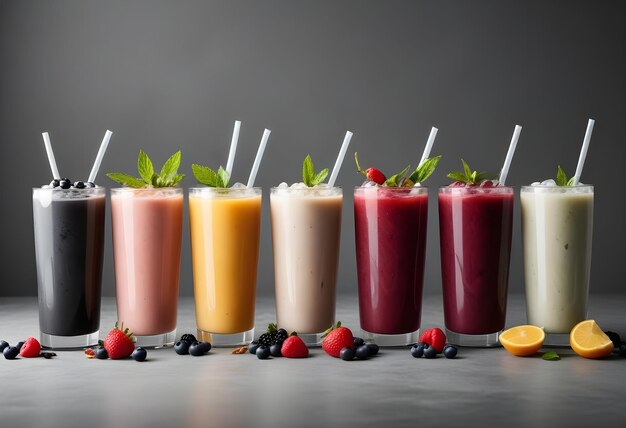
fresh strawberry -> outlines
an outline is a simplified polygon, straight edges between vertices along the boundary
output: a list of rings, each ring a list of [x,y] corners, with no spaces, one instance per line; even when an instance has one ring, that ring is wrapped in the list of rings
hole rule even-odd
[[[292,358],[305,358],[309,356],[309,351],[306,345],[301,338],[296,335],[292,335],[284,340],[281,348],[281,352],[283,357]]]
[[[357,171],[365,175],[367,179],[380,185],[382,185],[385,183],[386,179],[385,175],[379,170],[375,168],[368,168],[364,170],[361,167],[359,163],[357,153],[355,153],[355,160],[357,168]]]
[[[40,353],[41,349],[41,345],[37,339],[33,337],[29,337],[24,343],[20,351],[20,355],[25,358],[29,358],[38,357]]]
[[[379,170],[375,168],[371,167],[365,170],[365,174],[368,179],[380,185],[384,184],[386,180],[386,178],[384,174]]]
[[[110,359],[119,359],[128,358],[133,352],[135,348],[134,339],[128,328],[123,329],[123,323],[121,328],[118,328],[118,324],[116,323],[115,327],[109,332],[104,341],[104,347],[106,350]]]
[[[353,348],[354,338],[350,329],[341,326],[341,322],[337,322],[336,326],[332,326],[326,333],[322,343],[323,350],[329,355],[338,358],[342,349],[346,347]]]
[[[446,337],[444,333],[441,329],[437,328],[432,328],[424,331],[421,335],[419,339],[420,342],[426,343],[431,346],[435,349],[438,354],[442,352],[446,342]]]

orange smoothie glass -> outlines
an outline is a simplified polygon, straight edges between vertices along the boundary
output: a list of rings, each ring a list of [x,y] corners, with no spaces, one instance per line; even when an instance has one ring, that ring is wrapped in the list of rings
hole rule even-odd
[[[215,346],[232,346],[250,343],[254,336],[254,326],[256,283],[259,248],[262,192],[260,188],[223,188],[199,187],[189,189],[189,209],[197,332],[200,340],[209,341]]]
[[[184,200],[182,188],[117,188],[111,190],[111,204],[118,321],[135,334],[137,346],[153,347],[173,346],[176,336],[177,311],[179,288],[180,258],[182,235],[183,204]]]

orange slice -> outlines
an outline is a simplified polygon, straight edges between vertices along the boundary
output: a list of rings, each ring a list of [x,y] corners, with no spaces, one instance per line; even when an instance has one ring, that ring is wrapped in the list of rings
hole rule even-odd
[[[570,336],[570,345],[575,352],[581,356],[594,359],[606,357],[613,352],[614,346],[611,340],[602,330],[594,320],[585,320],[576,325],[571,331]]]
[[[545,338],[545,334],[542,328],[530,325],[521,325],[509,329],[505,331],[499,336],[499,340],[503,347],[512,354],[518,356],[529,356],[535,354],[542,346]]]

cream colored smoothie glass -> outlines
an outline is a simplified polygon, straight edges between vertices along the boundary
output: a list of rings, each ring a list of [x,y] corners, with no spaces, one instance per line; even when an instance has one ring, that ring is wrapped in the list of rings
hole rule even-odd
[[[196,318],[199,339],[211,342],[215,346],[233,346],[250,343],[254,336],[254,326],[256,283],[259,247],[262,192],[260,188],[223,188],[199,187],[189,189],[189,207]]]
[[[545,328],[547,345],[569,345],[569,333],[575,325],[586,318],[591,263],[594,191],[592,185],[580,185],[569,187],[535,185],[521,187],[522,232],[524,257],[526,299],[528,323]]]
[[[324,331],[335,323],[336,282],[339,254],[342,202],[342,189],[337,187],[287,188],[271,188],[270,200],[275,278],[277,325],[289,332],[295,331],[308,344],[319,344]]]
[[[152,347],[170,346],[175,342],[176,330],[182,232],[183,203],[184,199],[182,188],[117,188],[111,190],[111,204],[118,321],[135,334],[137,346]]]

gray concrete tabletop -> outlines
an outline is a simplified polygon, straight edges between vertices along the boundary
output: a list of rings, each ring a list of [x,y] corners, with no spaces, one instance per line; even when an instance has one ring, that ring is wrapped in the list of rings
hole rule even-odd
[[[327,426],[470,426],[491,424],[495,426],[588,426],[601,423],[623,423],[626,414],[623,395],[626,383],[626,359],[615,356],[602,360],[587,360],[566,349],[558,349],[561,361],[545,361],[539,356],[524,358],[515,357],[502,349],[460,349],[458,359],[413,359],[407,349],[383,349],[378,357],[363,361],[346,362],[328,356],[318,347],[307,360],[274,359],[261,361],[251,354],[231,355],[231,349],[214,349],[204,357],[179,356],[171,349],[148,350],[148,361],[141,363],[130,360],[89,360],[79,351],[60,351],[54,360],[34,359],[0,360],[0,427],[193,427],[216,426],[304,427]],[[12,343],[38,334],[37,303],[35,298],[0,298],[0,338]],[[603,327],[626,335],[625,295],[591,295],[589,315]],[[338,298],[337,318],[358,333],[357,298],[341,294]],[[425,296],[422,327],[443,326],[441,296]],[[193,299],[181,298],[179,306],[178,334],[195,331]],[[257,334],[274,319],[273,299],[261,296],[258,300],[256,322]],[[525,323],[524,304],[522,296],[509,296],[507,326]],[[115,321],[115,300],[105,297],[102,306],[101,338]]]

